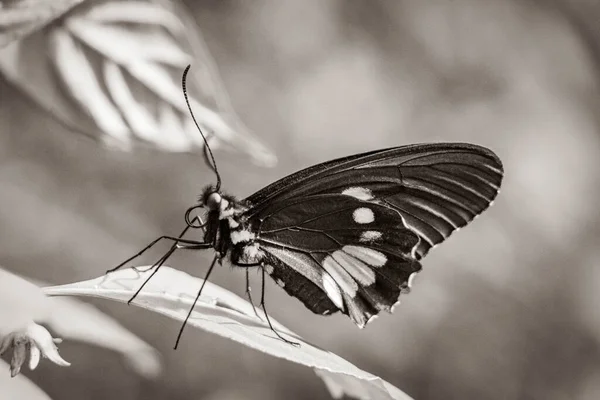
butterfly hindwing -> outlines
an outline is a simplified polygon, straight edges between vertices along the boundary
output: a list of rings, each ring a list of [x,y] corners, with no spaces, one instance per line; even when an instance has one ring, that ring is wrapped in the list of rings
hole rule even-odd
[[[308,309],[317,314],[327,315],[338,311],[338,308],[326,294],[322,285],[318,285],[312,280],[299,272],[290,265],[296,265],[296,269],[302,261],[298,260],[302,255],[296,252],[287,250],[283,253],[277,252],[277,249],[272,249],[274,253],[266,253],[266,270],[276,283],[286,291],[290,295],[297,298],[303,302]],[[305,269],[311,269],[318,272],[318,265],[311,265],[309,260],[304,259]],[[275,256],[273,254],[281,255],[282,259]]]
[[[418,261],[434,246],[447,238],[450,234],[468,223],[490,205],[499,190],[503,173],[501,161],[489,150],[475,145],[446,143],[414,145],[369,152],[316,165],[286,177],[270,185],[245,200],[249,207],[244,216],[255,232],[262,253],[273,268],[269,273],[292,295],[298,298],[312,311],[326,314],[339,310],[349,315],[357,325],[364,326],[368,320],[382,310],[391,310],[401,293],[407,289],[412,275],[421,268]]]
[[[268,255],[274,268],[271,274],[275,280],[279,279],[285,288],[305,303],[309,309],[315,309],[314,304],[322,303],[325,297],[337,307],[329,312],[340,310],[350,316],[357,325],[364,326],[371,317],[382,310],[389,310],[397,302],[402,288],[407,286],[410,275],[420,270],[420,265],[410,254],[419,240],[418,236],[404,226],[398,213],[383,205],[375,204],[342,194],[312,196],[286,202],[268,214],[263,214],[258,242],[262,251]],[[294,280],[302,277],[321,291],[308,297],[305,283],[303,293],[294,293],[290,285],[295,285]],[[277,267],[284,265],[292,271],[279,271]]]

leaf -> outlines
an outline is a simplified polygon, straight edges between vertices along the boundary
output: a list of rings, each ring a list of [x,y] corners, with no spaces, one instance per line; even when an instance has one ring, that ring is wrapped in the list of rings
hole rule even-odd
[[[149,147],[172,152],[202,152],[204,141],[191,119],[181,88],[181,77],[187,64],[193,65],[187,82],[193,111],[205,135],[246,153],[258,164],[273,165],[277,158],[239,120],[234,112],[213,61],[194,22],[185,18],[185,11],[170,2],[146,1],[113,1],[87,2],[46,27],[0,50],[0,72],[67,127],[95,138],[110,147],[126,151],[138,146]]]
[[[129,144],[129,129],[123,120],[118,110],[113,104],[95,77],[95,71],[87,58],[81,45],[74,41],[65,29],[56,28],[49,33],[50,49],[56,56],[56,71],[65,85],[74,89],[71,93],[75,101],[83,105],[87,105],[87,111],[96,122],[100,128],[111,137]]]
[[[147,108],[137,102],[127,83],[123,72],[117,64],[109,60],[105,60],[103,67],[104,78],[109,94],[119,109],[123,110],[123,115],[129,125],[133,131],[137,132],[141,139],[146,141],[158,143],[164,136],[160,134],[160,129],[155,118],[151,114]]]
[[[30,33],[62,15],[74,6],[82,2],[84,0],[14,0],[0,3],[0,49],[12,41],[20,38]]]
[[[362,399],[410,399],[410,397],[380,378],[359,369],[347,361],[332,353],[314,346],[272,319],[275,329],[288,340],[301,343],[299,348],[279,340],[269,327],[261,311],[238,296],[207,281],[198,302],[192,304],[203,281],[178,270],[163,266],[156,273],[131,304],[183,321],[192,305],[193,309],[188,324],[233,340],[270,355],[314,368],[316,372],[325,382],[334,397],[339,397],[344,394]],[[44,293],[51,296],[85,296],[98,297],[123,302],[127,302],[137,290],[154,272],[147,267],[123,269],[94,279],[63,285],[45,288]],[[261,319],[255,315],[255,311],[259,313]]]
[[[156,352],[152,347],[135,335],[127,330],[116,321],[102,313],[92,306],[72,299],[62,298],[49,298],[44,295],[38,286],[5,270],[0,269],[0,338],[22,330],[28,326],[34,321],[50,326],[55,334],[66,340],[75,340],[110,349],[122,353],[133,369],[142,376],[151,377],[157,375],[160,371],[160,363]]]

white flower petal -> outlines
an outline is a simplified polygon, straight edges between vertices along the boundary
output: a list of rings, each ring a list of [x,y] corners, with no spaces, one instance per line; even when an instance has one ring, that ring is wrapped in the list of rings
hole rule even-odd
[[[20,371],[21,367],[24,362],[26,358],[27,353],[26,344],[26,339],[21,336],[13,339],[13,348],[14,346],[13,354],[10,365],[11,377],[16,376]]]
[[[29,365],[30,370],[34,370],[39,364],[41,357],[41,352],[39,348],[34,344],[30,344],[29,347],[30,356]]]
[[[11,335],[5,335],[0,342],[0,356],[4,354],[12,344],[12,338],[9,336]]]
[[[14,348],[10,366],[11,376],[16,376],[20,371],[29,351],[31,357],[29,364],[29,369],[35,369],[39,363],[41,354],[56,364],[62,366],[69,366],[70,364],[59,356],[55,341],[46,328],[35,323],[31,322],[23,329],[11,333],[5,336],[2,340],[0,349],[4,352],[10,347]]]

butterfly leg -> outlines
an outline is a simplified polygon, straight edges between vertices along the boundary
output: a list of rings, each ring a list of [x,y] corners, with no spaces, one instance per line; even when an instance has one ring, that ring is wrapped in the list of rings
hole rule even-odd
[[[133,256],[129,258],[115,267],[111,269],[106,272],[107,273],[113,272],[121,268],[133,260],[140,256],[155,245],[160,241],[166,239],[170,240],[175,241],[174,247],[179,243],[183,243],[193,245],[197,245],[204,244],[203,242],[181,239],[185,234],[190,227],[188,225],[181,233],[177,238],[172,237],[168,236],[162,236],[154,240],[150,243],[144,248]],[[202,221],[199,217],[195,217],[200,221],[202,226]],[[212,246],[206,245],[206,247],[201,248],[208,248]]]
[[[245,293],[250,303],[253,307],[254,312],[258,319],[262,320],[262,319],[258,313],[252,299],[249,275],[249,271],[250,267],[254,267],[261,266],[262,268],[262,264],[260,262],[254,263],[247,263],[233,262],[232,261],[233,265],[245,268],[246,280],[246,288]]]
[[[213,247],[213,244],[209,243],[201,242],[197,242],[197,244],[175,244],[176,249],[195,250],[207,249]]]
[[[175,247],[179,243],[198,246],[198,248],[208,248],[212,247],[212,244],[197,241],[178,238],[170,236],[161,236],[153,241],[143,249],[139,252],[134,255],[117,266],[107,271],[107,273],[113,272],[121,268],[131,261],[137,258],[156,244],[161,240],[167,239],[175,242]]]
[[[154,276],[160,268],[175,251],[177,249],[174,245],[169,251],[153,264],[149,269],[154,269],[153,270],[149,277],[144,281],[133,295],[127,302],[128,305],[133,301],[145,286]]]
[[[180,245],[176,243],[174,243],[168,251],[155,262],[152,266],[146,267],[146,269],[144,269],[144,272],[157,268],[160,268],[175,251],[181,248],[180,246],[192,246],[190,245]],[[143,267],[132,267],[132,268],[136,269],[140,269]]]
[[[190,227],[188,225],[181,233],[177,238],[172,238],[176,240],[175,242],[167,252],[152,265],[149,269],[153,271],[147,279],[143,283],[134,294],[127,302],[129,304],[133,301],[145,286],[153,277],[158,271],[160,268],[176,250],[180,248],[179,241],[190,242],[182,238]],[[171,238],[169,237],[164,236],[157,239],[136,255],[108,272],[112,272],[119,268],[120,268],[128,262],[136,258],[155,244],[162,238]],[[200,221],[202,223],[201,219],[197,217]],[[198,246],[196,245],[188,245],[191,246]],[[194,242],[197,243],[202,243],[200,242]]]
[[[203,242],[196,242],[199,244],[180,244],[182,238],[190,227],[193,227],[197,229],[201,229],[202,233],[206,233],[202,219],[197,215],[191,222],[181,233],[178,237],[178,241],[174,243],[171,247],[171,249],[152,266],[149,268],[151,269],[162,266],[174,251],[178,249],[204,249],[212,247]],[[192,225],[197,219],[199,223],[199,226]]]
[[[216,262],[220,258],[217,254],[213,259],[199,290],[195,299],[179,331],[174,348],[177,349],[180,340],[184,329],[192,313],[196,303],[198,300],[209,277],[214,267]]]
[[[271,322],[267,311],[265,305],[265,270],[263,265],[262,270],[262,286],[261,299],[260,306],[262,307],[265,314],[265,317],[270,328],[276,335],[279,338],[283,341],[293,346],[298,347],[300,346],[300,343],[294,342],[286,339],[279,334],[274,328]]]
[[[253,310],[257,318],[262,319],[259,315],[254,304],[253,300],[252,300],[250,283],[249,276],[249,268],[245,268],[246,278],[246,288],[245,292],[247,296],[249,301],[253,308]]]

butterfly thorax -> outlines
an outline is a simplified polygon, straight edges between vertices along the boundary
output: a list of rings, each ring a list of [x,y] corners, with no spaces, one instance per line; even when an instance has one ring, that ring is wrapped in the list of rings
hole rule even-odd
[[[254,264],[259,262],[259,254],[258,243],[255,242],[257,229],[251,226],[244,214],[249,208],[247,205],[231,196],[223,195],[219,193],[213,192],[205,197],[205,203],[209,209],[207,216],[207,220],[204,241],[212,244],[215,251],[223,258],[230,252],[231,261],[234,265],[247,264]]]

